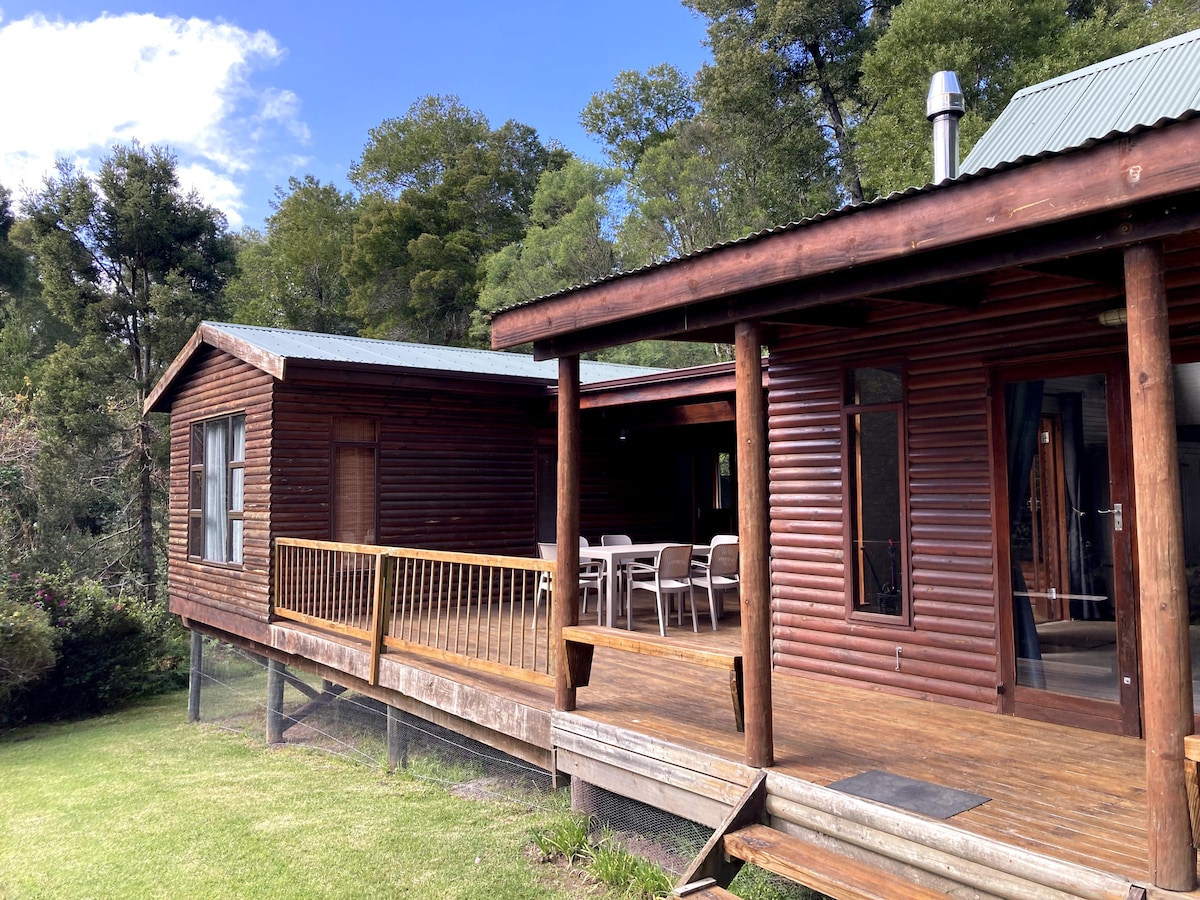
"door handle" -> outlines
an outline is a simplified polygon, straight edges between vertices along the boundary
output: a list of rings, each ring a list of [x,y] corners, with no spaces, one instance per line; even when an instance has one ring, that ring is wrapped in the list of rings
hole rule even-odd
[[[1119,532],[1123,530],[1123,505],[1120,503],[1114,503],[1111,509],[1103,509],[1097,510],[1097,514],[1109,514],[1113,515],[1113,524],[1114,530]]]

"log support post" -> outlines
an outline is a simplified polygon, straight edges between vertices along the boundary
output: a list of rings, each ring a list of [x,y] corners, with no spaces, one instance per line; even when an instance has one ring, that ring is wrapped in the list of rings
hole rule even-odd
[[[203,640],[201,635],[198,631],[192,630],[190,636],[190,659],[188,705],[188,722],[193,723],[200,720],[201,711],[201,692],[203,672]]]
[[[773,750],[771,629],[769,550],[769,519],[765,403],[762,386],[762,365],[760,331],[758,322],[744,321],[735,326],[738,525],[740,552],[740,593],[743,654],[745,744],[746,764],[763,768],[773,765]]]
[[[408,768],[408,745],[409,731],[405,712],[388,705],[387,710],[387,766],[389,772],[393,772],[398,768]]]
[[[576,687],[570,683],[562,628],[578,624],[579,609],[576,586],[579,562],[580,508],[580,473],[581,445],[579,359],[578,355],[560,358],[557,405],[558,427],[556,551],[556,576],[552,580],[551,602],[552,616],[552,643],[555,661],[555,709],[572,712],[576,707]]]
[[[1196,855],[1192,846],[1185,776],[1185,737],[1192,732],[1193,710],[1188,612],[1184,566],[1181,502],[1174,406],[1174,387],[1161,247],[1156,244],[1130,246],[1125,253],[1125,269],[1135,498],[1138,561],[1140,660],[1144,698],[1143,721],[1145,737],[1150,878],[1158,888],[1187,892],[1195,887]]]
[[[275,660],[269,660],[267,670],[267,699],[266,722],[266,739],[268,744],[282,743],[284,739],[284,724],[283,701],[285,681],[285,665]]]

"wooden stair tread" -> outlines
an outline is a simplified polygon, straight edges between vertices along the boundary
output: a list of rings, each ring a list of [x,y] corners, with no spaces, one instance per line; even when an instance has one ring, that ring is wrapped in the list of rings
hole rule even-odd
[[[689,900],[741,900],[737,895],[715,883],[715,879],[707,878],[693,884],[677,887],[671,896],[685,898]]]
[[[946,900],[946,894],[897,875],[763,825],[752,825],[725,835],[724,848],[727,854],[785,877],[839,900],[893,900],[902,896],[908,900]]]

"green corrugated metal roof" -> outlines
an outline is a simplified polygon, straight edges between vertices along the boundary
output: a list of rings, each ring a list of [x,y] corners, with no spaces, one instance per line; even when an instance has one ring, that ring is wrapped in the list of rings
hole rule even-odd
[[[1119,56],[1019,91],[962,163],[961,172],[971,173],[1045,152],[1058,152],[1116,132],[1124,132],[1200,110],[1200,29]]]
[[[447,373],[533,379],[553,384],[558,378],[557,360],[539,361],[526,354],[372,339],[206,321],[205,326],[225,333],[270,354],[286,359],[308,360],[337,363],[377,365]],[[584,360],[580,364],[580,382],[589,384],[655,374],[666,370],[637,366]]]

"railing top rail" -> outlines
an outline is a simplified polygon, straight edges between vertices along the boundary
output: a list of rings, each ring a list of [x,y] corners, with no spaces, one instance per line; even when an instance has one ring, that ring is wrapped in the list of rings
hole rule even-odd
[[[276,537],[275,546],[286,546],[328,551],[338,551],[368,555],[490,566],[539,572],[555,570],[556,561],[537,558],[486,554],[476,554],[453,551],[439,551],[414,548],[404,548],[285,537]]]

